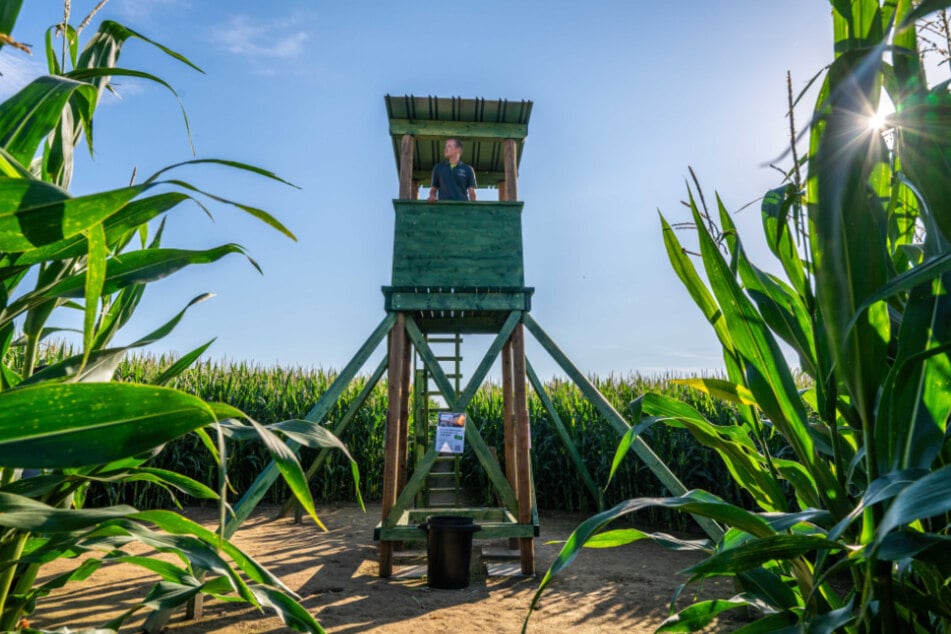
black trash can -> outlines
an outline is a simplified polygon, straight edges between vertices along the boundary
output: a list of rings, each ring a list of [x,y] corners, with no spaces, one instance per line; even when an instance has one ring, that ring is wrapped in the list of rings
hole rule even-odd
[[[473,534],[481,529],[470,517],[448,516],[431,516],[419,527],[428,531],[427,548],[428,574],[428,585],[433,588],[446,589],[460,589],[468,587],[470,580],[470,568]]]

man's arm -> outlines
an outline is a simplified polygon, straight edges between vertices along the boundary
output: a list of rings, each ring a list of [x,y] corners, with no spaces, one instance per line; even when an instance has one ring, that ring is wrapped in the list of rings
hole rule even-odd
[[[477,184],[474,169],[469,165],[469,175],[468,192],[469,200],[473,201],[477,200],[476,192]]]
[[[435,202],[437,199],[436,195],[438,190],[438,180],[437,169],[434,165],[431,176],[431,186],[428,198],[428,202]]]

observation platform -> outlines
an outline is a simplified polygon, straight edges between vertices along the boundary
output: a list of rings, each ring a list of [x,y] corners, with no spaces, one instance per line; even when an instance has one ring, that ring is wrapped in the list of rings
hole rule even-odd
[[[383,287],[386,311],[410,312],[423,332],[497,333],[512,310],[529,311],[534,288],[524,286],[524,269],[521,220],[523,203],[519,201],[459,201],[431,202],[415,200],[394,200],[395,223],[392,285]]]

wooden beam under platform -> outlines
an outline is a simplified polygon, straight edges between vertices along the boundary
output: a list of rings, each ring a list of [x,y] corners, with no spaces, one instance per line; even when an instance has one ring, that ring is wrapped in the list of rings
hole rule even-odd
[[[455,508],[448,511],[444,508],[415,508],[404,511],[394,526],[389,527],[378,524],[374,530],[374,540],[405,541],[426,540],[426,533],[419,528],[419,524],[425,521],[429,516],[450,514],[456,516],[473,518],[480,527],[480,531],[474,534],[477,539],[518,538],[532,538],[539,535],[539,527],[537,521],[533,524],[521,524],[514,515],[504,508],[487,507]]]

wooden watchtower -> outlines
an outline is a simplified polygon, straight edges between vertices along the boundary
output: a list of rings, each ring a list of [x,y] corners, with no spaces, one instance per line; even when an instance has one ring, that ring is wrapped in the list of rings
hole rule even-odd
[[[480,434],[478,422],[467,416],[464,435],[503,502],[502,508],[455,508],[450,513],[475,517],[482,528],[479,538],[501,537],[518,538],[522,573],[534,574],[533,538],[538,528],[529,455],[530,433],[526,398],[526,367],[522,315],[529,310],[533,289],[525,287],[521,222],[523,203],[518,200],[518,164],[533,104],[527,101],[386,96],[386,106],[399,176],[399,198],[394,200],[395,220],[392,284],[383,288],[386,311],[396,317],[389,336],[388,401],[382,518],[374,536],[381,541],[380,575],[391,576],[393,543],[419,537],[418,523],[431,514],[446,513],[445,509],[411,507],[438,456],[434,442],[420,455],[409,478],[407,471],[411,347],[415,350],[452,411],[463,412],[495,359],[501,352],[504,402],[504,473]],[[498,201],[418,201],[419,186],[429,187],[433,166],[442,160],[443,141],[451,136],[465,142],[463,161],[475,168],[480,187],[497,187]],[[467,387],[457,393],[441,369],[426,340],[432,335],[464,333],[495,334],[495,341]]]
[[[331,431],[344,439],[346,429],[384,375],[388,376],[388,389],[382,517],[373,534],[380,543],[380,576],[392,575],[394,544],[423,538],[418,524],[431,514],[448,512],[415,504],[438,455],[435,443],[427,443],[426,422],[416,419],[418,456],[409,472],[409,402],[413,348],[452,412],[463,412],[501,354],[504,411],[504,471],[481,435],[477,421],[466,416],[465,440],[484,468],[501,504],[499,508],[454,508],[448,513],[474,517],[482,528],[477,537],[518,539],[522,573],[534,574],[534,539],[539,529],[530,458],[531,437],[527,406],[527,384],[531,385],[574,466],[594,500],[603,507],[602,492],[590,474],[525,353],[525,331],[531,334],[621,438],[631,427],[530,315],[532,288],[524,286],[521,216],[524,203],[518,200],[518,167],[533,103],[526,101],[386,96],[386,106],[399,176],[399,197],[393,201],[395,218],[392,284],[383,288],[386,315],[304,418],[316,424],[323,422],[378,347],[389,337],[388,351]],[[497,187],[498,201],[428,203],[417,199],[420,187],[429,184],[433,164],[442,160],[441,147],[447,137],[457,137],[467,144],[462,160],[475,168],[480,186]],[[492,343],[464,387],[455,388],[430,347],[428,336],[441,333],[495,335]],[[243,495],[222,530],[230,538],[261,501],[280,473],[273,460]],[[684,495],[686,488],[637,434],[630,447],[673,495]],[[150,615],[145,630],[159,632],[172,613],[163,609]],[[311,479],[330,456],[330,449],[322,449],[305,472]],[[721,527],[704,517],[694,518],[715,541],[724,533]],[[287,445],[297,453],[301,447],[291,439]],[[281,514],[293,504],[289,499]]]

